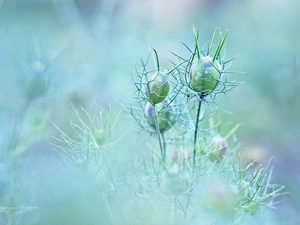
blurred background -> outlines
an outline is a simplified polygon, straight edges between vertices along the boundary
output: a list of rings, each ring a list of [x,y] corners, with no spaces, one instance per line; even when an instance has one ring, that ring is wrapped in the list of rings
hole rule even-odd
[[[94,101],[104,107],[109,103],[115,113],[121,109],[118,98],[128,103],[135,90],[130,80],[136,63],[148,56],[150,46],[155,47],[163,63],[167,63],[172,51],[184,56],[188,56],[188,52],[181,42],[192,48],[193,42],[192,25],[199,29],[200,43],[203,47],[211,37],[216,26],[223,31],[230,30],[226,45],[226,58],[238,57],[233,63],[230,70],[247,72],[245,74],[235,73],[228,75],[230,79],[242,82],[239,87],[228,93],[229,100],[223,96],[218,100],[220,105],[233,114],[222,112],[221,118],[225,131],[239,122],[243,124],[237,132],[245,156],[250,161],[256,159],[265,165],[272,156],[273,183],[283,184],[289,194],[282,197],[278,206],[278,215],[282,215],[283,224],[300,224],[300,159],[299,155],[300,127],[300,57],[300,1],[293,0],[150,0],[2,0],[0,11],[0,160],[2,167],[0,177],[1,193],[5,193],[5,186],[11,175],[16,181],[11,196],[1,195],[2,200],[16,197],[15,204],[40,207],[36,209],[47,217],[55,213],[44,209],[58,205],[63,206],[59,202],[55,203],[50,199],[61,199],[64,195],[51,190],[64,187],[71,182],[73,188],[83,182],[62,171],[63,165],[56,152],[51,150],[52,136],[59,135],[50,120],[63,129],[67,129],[72,111],[71,103],[78,108],[83,107],[89,109]],[[89,196],[80,196],[91,208],[100,203],[92,192]],[[34,209],[29,209],[27,216],[31,222],[38,215]],[[37,199],[45,203],[43,207],[36,205]],[[69,192],[77,196],[79,191],[74,188]],[[40,74],[45,74],[43,79],[39,81]],[[93,225],[93,220],[85,223]],[[8,170],[6,164],[11,164]],[[88,189],[88,184],[82,187]]]

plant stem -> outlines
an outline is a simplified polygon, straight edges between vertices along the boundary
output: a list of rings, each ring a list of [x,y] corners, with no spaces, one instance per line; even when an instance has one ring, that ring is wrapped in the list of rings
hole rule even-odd
[[[103,198],[105,201],[106,206],[108,210],[108,212],[110,219],[114,222],[111,222],[107,217],[107,221],[108,220],[110,224],[114,224],[115,223],[113,214],[111,210],[111,208],[107,200],[107,198],[104,194],[103,192]]]
[[[161,154],[163,162],[165,162],[165,153],[162,141],[161,139],[162,139],[159,127],[159,123],[158,118],[156,113],[156,109],[155,105],[153,105],[154,113],[155,121],[156,131],[159,143]]]
[[[113,186],[114,190],[116,190],[115,187],[115,183],[110,169],[106,158],[104,154],[103,150],[100,146],[99,149],[103,158],[105,165],[106,166],[112,181]]]
[[[161,136],[162,138],[163,152],[164,155],[163,156],[164,162],[166,159],[166,143],[164,134],[162,131]]]
[[[196,163],[196,149],[197,141],[198,127],[200,114],[202,102],[202,98],[200,98],[198,105],[196,120],[195,125],[194,136],[194,140],[193,145],[194,143],[193,150],[193,170],[194,170]]]
[[[184,213],[184,219],[186,219],[188,207],[189,207],[191,195],[191,191],[189,191],[189,193],[186,205]]]
[[[173,200],[174,200],[174,223],[178,222],[177,221],[177,204],[176,203],[177,199],[175,196]]]
[[[201,96],[198,105],[196,120],[195,124],[194,135],[194,140],[193,145],[194,143],[193,150],[193,173],[195,172],[196,162],[196,149],[197,141],[198,127],[200,114],[202,102],[203,100]],[[187,209],[188,209],[190,202],[191,195],[191,191],[189,191],[187,202],[184,214],[184,218],[186,218]]]

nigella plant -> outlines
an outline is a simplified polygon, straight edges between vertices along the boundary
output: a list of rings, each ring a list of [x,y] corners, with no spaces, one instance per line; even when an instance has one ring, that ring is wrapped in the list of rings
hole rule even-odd
[[[198,131],[198,123],[200,119],[200,114],[202,101],[203,101],[214,92],[216,88],[221,81],[221,75],[223,71],[221,64],[225,64],[220,60],[220,54],[228,33],[227,31],[223,39],[220,32],[220,40],[217,46],[216,51],[212,55],[212,48],[214,41],[216,30],[215,31],[211,43],[207,49],[207,53],[205,54],[199,50],[198,36],[194,28],[195,49],[188,63],[188,69],[185,74],[186,85],[193,93],[197,98],[197,105],[198,103],[197,111],[197,115],[195,121],[194,137],[193,144],[194,144],[193,151],[193,166],[195,166],[196,162],[197,145]],[[186,79],[187,75],[190,79]]]
[[[200,48],[199,32],[194,29],[193,47],[184,44],[188,57],[172,52],[174,57],[168,66],[160,64],[160,57],[157,50],[152,47],[146,60],[141,59],[141,64],[136,66],[132,79],[135,89],[134,102],[129,105],[121,102],[134,125],[116,140],[112,139],[113,130],[121,113],[111,123],[111,110],[106,111],[94,106],[93,111],[73,109],[75,118],[70,121],[70,132],[64,131],[55,125],[61,135],[56,138],[55,149],[60,153],[66,164],[76,171],[82,169],[85,173],[89,173],[105,203],[101,209],[107,224],[221,224],[261,224],[265,223],[276,224],[276,221],[264,216],[266,211],[275,206],[277,197],[282,194],[283,186],[272,184],[272,170],[269,162],[265,168],[254,163],[245,164],[242,156],[237,134],[240,124],[233,126],[227,133],[221,132],[222,123],[216,119],[215,112],[227,112],[218,106],[219,95],[225,95],[239,83],[230,80],[229,67],[235,58],[226,60],[224,51],[228,30],[224,36],[220,30],[216,28],[209,43]],[[131,157],[131,165],[127,161],[120,172],[116,169],[119,152],[117,143],[131,130],[135,126],[142,144],[141,151]]]
[[[274,199],[281,194],[282,186],[271,184],[271,173],[267,172],[269,163],[264,170],[261,164],[257,169],[253,163],[243,166],[243,160],[240,156],[237,142],[236,133],[240,125],[236,125],[226,134],[222,134],[214,130],[221,124],[214,125],[213,120],[214,108],[220,108],[218,104],[218,95],[222,94],[226,96],[229,91],[239,84],[234,81],[227,81],[231,73],[228,69],[235,58],[225,59],[224,49],[228,34],[227,30],[224,35],[220,29],[216,28],[209,43],[200,48],[199,32],[194,28],[194,46],[191,48],[184,44],[189,56],[184,57],[172,52],[176,60],[170,60],[170,67],[162,68],[157,50],[152,48],[148,58],[137,65],[132,79],[136,89],[135,95],[136,103],[125,107],[141,131],[152,137],[154,142],[148,143],[148,150],[151,154],[150,160],[144,155],[138,160],[133,163],[138,186],[131,185],[135,198],[143,196],[147,199],[151,198],[150,204],[157,204],[157,210],[152,210],[149,214],[165,212],[164,223],[179,224],[242,224],[251,221],[250,216],[257,215],[266,210],[267,206],[274,206]],[[209,120],[209,127],[201,128],[201,123],[206,124],[204,120]],[[154,69],[149,69],[152,55],[154,59]],[[153,224],[157,224],[156,217],[150,216]]]
[[[194,49],[190,49],[185,45],[191,55],[187,59],[174,53],[177,62],[171,61],[171,68],[166,68],[164,73],[161,72],[161,68],[157,51],[152,48],[152,53],[156,67],[153,71],[147,69],[150,57],[147,58],[146,62],[142,60],[140,72],[137,68],[133,81],[136,87],[136,98],[141,109],[139,111],[145,114],[137,113],[136,107],[126,107],[142,129],[147,131],[151,135],[157,137],[161,154],[161,161],[165,162],[167,152],[165,134],[168,130],[176,131],[176,138],[172,139],[176,141],[176,145],[183,141],[185,136],[189,136],[191,130],[193,130],[193,143],[192,150],[187,152],[194,168],[196,167],[197,159],[205,152],[200,152],[198,139],[201,134],[198,134],[199,128],[199,122],[203,119],[201,115],[201,106],[203,102],[209,104],[213,103],[217,104],[215,100],[217,95],[221,93],[225,94],[238,84],[234,82],[228,82],[224,74],[229,73],[227,70],[228,66],[234,59],[224,61],[221,55],[228,33],[227,31],[223,38],[221,31],[219,34],[220,38],[214,50],[215,39],[218,29],[214,31],[213,37],[210,43],[202,49],[199,48],[198,34],[194,28],[194,36],[195,44]],[[195,113],[196,118],[192,119]]]
[[[110,186],[114,191],[115,187],[114,178],[110,168],[109,161],[106,155],[107,149],[113,149],[112,144],[113,142],[106,141],[108,138],[110,141],[111,127],[109,123],[110,107],[106,112],[94,104],[93,106],[92,113],[90,113],[82,107],[80,112],[73,107],[74,113],[74,119],[70,120],[70,125],[71,131],[70,133],[63,131],[53,123],[60,133],[60,137],[55,137],[56,143],[54,143],[55,149],[66,161],[64,161],[70,165],[70,168],[76,169],[80,168],[84,170],[88,170],[91,175],[97,180],[99,176],[103,173],[103,166],[106,168],[108,180],[106,181],[106,185]]]

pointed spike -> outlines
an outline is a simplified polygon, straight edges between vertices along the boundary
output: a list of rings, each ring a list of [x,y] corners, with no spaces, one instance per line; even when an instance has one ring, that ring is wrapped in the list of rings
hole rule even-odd
[[[228,34],[228,29],[225,34],[224,38],[222,38],[222,35],[220,31],[220,41],[219,43],[213,59],[213,61],[217,59],[219,56],[224,44]]]
[[[195,50],[197,54],[198,58],[199,60],[200,58],[200,52],[198,42],[198,35],[196,31],[196,28],[193,26],[194,39],[195,43]]]
[[[155,60],[158,73],[160,70],[160,66],[159,61],[158,54],[156,50],[156,48],[155,50],[152,46],[151,48],[154,53],[154,56],[153,56]]]
[[[212,48],[215,38],[216,32],[218,28],[216,27],[213,34],[210,45],[208,51],[208,56],[211,52]]]

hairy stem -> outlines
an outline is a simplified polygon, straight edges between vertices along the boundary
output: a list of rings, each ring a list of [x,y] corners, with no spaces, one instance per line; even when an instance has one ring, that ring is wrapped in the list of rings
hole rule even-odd
[[[100,146],[99,149],[103,158],[105,165],[106,166],[108,171],[111,178],[111,179],[113,186],[114,190],[116,190],[115,185],[114,178],[113,177],[110,169],[106,158],[104,154],[103,150]]]
[[[178,212],[177,207],[177,202],[176,204],[177,199],[175,196],[173,200],[174,202],[173,201],[174,207],[174,223],[178,222],[177,221],[177,212],[178,214],[177,210]]]
[[[163,148],[163,155],[164,153],[163,158],[164,162],[166,159],[166,143],[164,134],[162,131],[161,135]]]
[[[195,125],[194,134],[193,151],[193,169],[195,168],[196,162],[196,157],[197,143],[198,127],[200,114],[202,102],[202,98],[200,98],[198,105],[196,120]]]
[[[162,161],[165,162],[165,152],[162,140],[163,134],[162,136],[159,128],[159,123],[156,111],[156,108],[154,104],[153,106],[154,112],[155,122],[157,137],[159,142],[160,152],[161,150]]]
[[[189,191],[189,196],[188,194],[187,202],[185,208],[184,215],[184,219],[186,219],[187,215],[187,211],[190,203],[191,193],[191,191]]]

